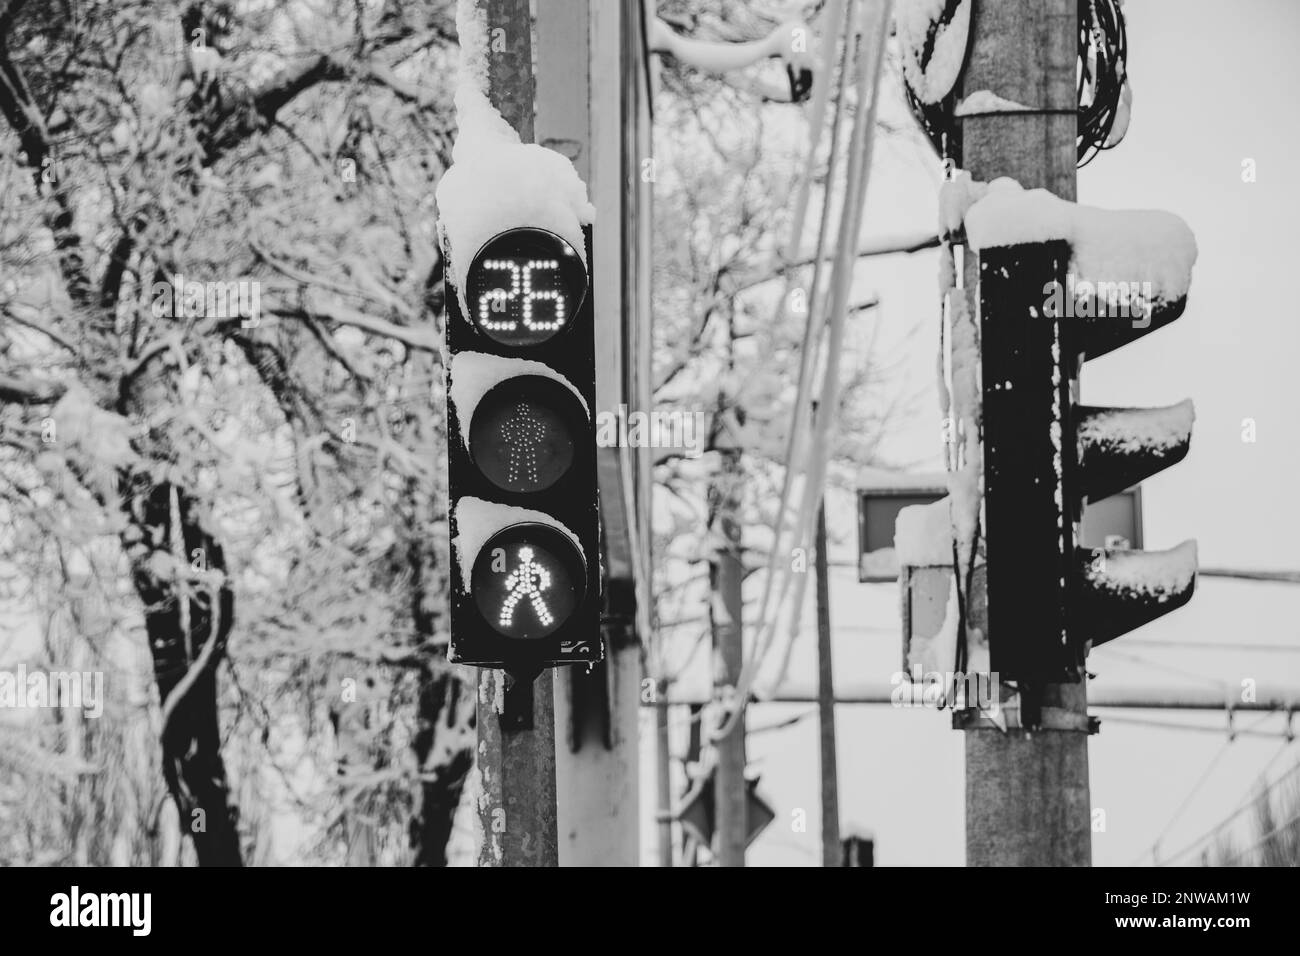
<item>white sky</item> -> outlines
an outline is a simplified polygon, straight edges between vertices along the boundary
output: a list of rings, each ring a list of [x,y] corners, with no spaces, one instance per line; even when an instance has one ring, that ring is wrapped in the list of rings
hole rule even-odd
[[[1134,94],[1132,122],[1125,142],[1080,173],[1080,201],[1104,207],[1168,209],[1186,218],[1200,247],[1186,314],[1172,326],[1084,367],[1082,397],[1090,404],[1166,405],[1191,396],[1198,414],[1187,460],[1143,483],[1146,547],[1162,549],[1194,536],[1203,566],[1300,570],[1300,507],[1293,489],[1300,470],[1300,434],[1283,393],[1300,357],[1300,332],[1287,283],[1300,245],[1290,218],[1300,206],[1300,188],[1288,164],[1297,147],[1292,98],[1300,85],[1300,5],[1288,0],[1127,0],[1129,68]],[[1223,714],[1101,712],[1103,731],[1090,742],[1092,806],[1106,810],[1106,832],[1093,835],[1093,860],[1098,866],[1148,862],[1155,839],[1170,856],[1236,810],[1266,767],[1272,779],[1300,759],[1300,746],[1278,756],[1282,740],[1171,730],[1110,722],[1109,717],[1226,727]],[[841,705],[838,710],[841,821],[875,832],[877,865],[963,864],[963,745],[946,712]],[[1088,663],[1098,685],[1239,686],[1244,677],[1300,690],[1300,653],[1195,650],[1182,642],[1285,643],[1300,651],[1298,586],[1202,579],[1191,605],[1145,628],[1096,651]],[[751,865],[816,865],[820,851],[816,723],[811,717],[786,730],[750,735],[750,760],[765,771],[761,789],[779,815],[748,854]],[[853,569],[838,569],[831,584],[837,684],[886,681],[901,666],[897,586],[858,584]],[[933,377],[938,308],[935,253],[881,261],[861,270],[861,291],[878,291],[884,306],[857,321],[880,321],[886,341],[919,322],[927,329],[911,367],[912,383],[926,386]],[[925,150],[893,138],[879,144],[863,238],[909,232],[936,219],[937,164]],[[902,459],[938,455],[937,402],[932,415],[896,437],[891,450]],[[815,633],[811,607],[794,654],[791,679],[807,687],[815,677]],[[858,547],[851,500],[833,502],[831,527],[849,529],[833,545],[833,558],[852,560]],[[750,728],[777,723],[811,706],[759,705],[750,711]],[[1285,720],[1246,714],[1236,724],[1280,733]],[[654,764],[647,748],[644,807],[653,806]],[[1257,183],[1241,182],[1244,158],[1257,161]],[[1257,442],[1242,442],[1244,418],[1256,421]],[[808,812],[805,833],[791,826],[797,809]],[[653,831],[647,830],[645,860],[654,861]]]

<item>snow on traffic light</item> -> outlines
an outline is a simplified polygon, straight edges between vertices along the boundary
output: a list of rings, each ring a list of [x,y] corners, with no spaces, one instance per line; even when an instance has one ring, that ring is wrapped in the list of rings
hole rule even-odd
[[[447,263],[446,334],[448,509],[452,544],[450,660],[522,673],[558,664],[595,662],[601,658],[599,521],[595,444],[595,355],[593,301],[590,293],[591,213],[584,186],[567,158],[540,146],[521,143],[487,103],[459,103],[461,126],[453,163],[439,186],[440,229]]]
[[[1041,190],[1025,191],[1007,179],[991,184],[964,215],[965,238],[979,257],[978,291],[982,403],[983,485],[990,667],[1005,680],[1048,682],[1079,680],[1087,651],[1187,603],[1195,585],[1196,547],[1192,540],[1162,553],[1078,546],[1082,508],[1161,471],[1186,456],[1194,414],[1190,401],[1159,409],[1107,409],[1078,403],[1080,365],[1172,322],[1183,312],[1196,244],[1183,220],[1164,212],[1112,212],[1077,206]]]

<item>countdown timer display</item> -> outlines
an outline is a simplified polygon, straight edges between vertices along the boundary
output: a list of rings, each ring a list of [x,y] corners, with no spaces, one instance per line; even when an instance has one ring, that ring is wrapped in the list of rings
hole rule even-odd
[[[487,625],[504,637],[521,640],[539,639],[550,635],[563,625],[580,605],[585,595],[586,566],[583,557],[571,539],[554,527],[538,523],[521,523],[500,531],[489,540],[477,556],[472,571],[471,589],[476,606]]]
[[[472,262],[467,277],[466,300],[474,326],[494,341],[511,347],[525,347],[539,344],[567,331],[587,292],[587,275],[581,259],[569,243],[550,232],[533,228],[521,228],[499,234],[483,246]]]
[[[509,379],[489,389],[475,408],[470,427],[471,456],[483,475],[499,488],[510,492],[531,493],[549,489],[568,472],[575,455],[576,429],[586,426],[587,414],[576,395],[562,383],[548,377],[528,375]]]

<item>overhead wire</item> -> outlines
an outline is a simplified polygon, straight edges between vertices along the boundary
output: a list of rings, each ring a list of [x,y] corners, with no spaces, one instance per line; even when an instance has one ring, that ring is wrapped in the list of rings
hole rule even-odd
[[[775,640],[780,612],[796,575],[787,567],[782,570],[780,589],[770,618],[765,606],[759,616],[759,631],[755,638],[753,650],[742,668],[736,708],[717,735],[725,736],[735,725],[748,702],[749,693],[761,665]],[[839,243],[843,245],[860,179],[860,171],[863,122],[860,112],[856,117],[846,162],[845,185],[838,231]],[[815,296],[810,306],[807,343],[803,358],[809,369],[807,387],[810,392],[820,349],[820,339],[828,315],[829,291]],[[806,497],[802,492],[793,524],[796,546],[807,547],[807,520]],[[858,49],[856,88],[858,105],[863,101],[866,89],[866,46],[864,42]],[[805,467],[801,492],[814,480],[813,469]],[[796,410],[800,413],[806,404],[811,412],[811,395],[805,395],[798,400]],[[838,247],[832,266],[832,281],[840,275]],[[793,423],[792,432],[805,433],[803,416]],[[814,432],[807,441],[807,453],[816,447],[815,427],[809,427]],[[801,604],[804,577],[800,576],[795,603]],[[851,46],[856,31],[849,29],[845,44]],[[870,0],[863,0],[862,13],[864,21]],[[783,503],[783,511],[779,525],[783,531],[785,520],[784,510],[788,503]],[[773,558],[779,554],[779,542],[774,541]],[[806,463],[810,455],[806,453],[799,457]],[[831,201],[828,187],[825,202]],[[789,490],[793,495],[793,479]]]
[[[852,46],[853,9],[858,0],[839,0],[831,22],[839,21],[844,33],[844,41],[841,49],[824,190],[814,265],[812,289],[806,304],[806,318],[801,354],[800,368],[790,427],[787,432],[785,470],[774,523],[774,532],[759,609],[760,632],[768,609],[779,565],[779,556],[784,535],[799,438],[802,434],[800,412],[804,405],[810,380],[809,357],[816,339],[815,324],[822,315],[815,306],[822,267],[824,246],[827,238],[832,189],[839,152],[839,141],[844,109],[844,96]],[[778,320],[785,315],[791,291],[791,270],[798,263],[805,213],[822,132],[820,126],[811,138],[790,241],[785,252],[785,288],[777,304],[776,316]],[[756,636],[753,647],[759,647],[760,637]],[[829,92],[829,79],[823,88]]]
[[[841,1],[840,20],[845,34],[841,51],[822,205],[810,291],[805,304],[806,318],[800,356],[800,364],[790,426],[787,431],[783,478],[775,519],[773,540],[769,554],[763,592],[760,599],[758,621],[765,620],[778,567],[800,438],[803,434],[803,414],[812,373],[811,360],[823,314],[817,307],[826,240],[828,236],[833,185],[839,150],[839,141],[844,109],[844,96],[849,68],[853,34],[851,27],[854,0]],[[802,226],[801,220],[792,236],[787,255],[787,262],[798,258]],[[811,184],[816,147],[820,140],[820,131],[810,145],[805,183]],[[790,296],[790,283],[787,272],[786,289],[778,305],[778,316],[783,315]]]
[[[858,106],[869,98],[868,113],[857,112],[846,170],[847,177],[844,213],[841,217],[828,316],[830,327],[826,350],[827,360],[819,405],[825,411],[813,421],[808,468],[796,527],[802,541],[808,541],[810,498],[818,496],[827,463],[829,423],[837,406],[839,385],[838,364],[855,257],[856,240],[860,231],[870,170],[885,45],[893,0],[881,0],[881,22],[871,24],[871,3],[862,3],[863,41],[860,45],[856,85]],[[760,627],[766,627],[766,640],[760,632],[753,652],[743,666],[731,711],[711,737],[715,740],[727,736],[739,723],[763,660],[775,639],[777,614],[773,614],[770,622],[760,622]],[[805,576],[801,574],[799,591],[792,612],[796,627]],[[783,583],[783,590],[788,589],[789,575]],[[867,28],[876,27],[874,36]]]
[[[1229,735],[1214,755],[1204,771],[1150,847],[1133,860],[1133,865],[1150,855],[1154,858],[1161,841],[1185,811],[1196,795],[1208,780],[1212,772],[1226,753],[1238,734],[1251,733],[1275,714],[1267,713],[1242,731]],[[1111,718],[1122,723],[1137,723],[1134,719]],[[1204,729],[1200,726],[1188,724],[1179,729]]]
[[[1288,743],[1293,735],[1285,729],[1275,732],[1267,732],[1258,730],[1253,727],[1225,729],[1223,725],[1215,725],[1200,723],[1188,723],[1166,720],[1157,720],[1146,718],[1135,718],[1108,714],[1105,718],[1106,722],[1125,725],[1194,732],[1221,734],[1227,733],[1231,737],[1244,737],[1285,738]],[[1273,711],[1265,714],[1266,719],[1277,716],[1280,712]],[[1104,704],[1098,706],[1102,709],[1107,709]]]
[[[838,249],[834,265],[832,298],[826,313],[829,332],[822,376],[822,392],[817,403],[818,414],[811,417],[810,466],[805,480],[796,526],[800,532],[799,540],[804,550],[809,547],[818,508],[823,499],[826,474],[830,456],[830,427],[838,407],[840,384],[840,362],[858,242],[874,155],[875,132],[888,26],[891,22],[892,0],[884,0],[881,27],[870,78],[870,99],[865,122],[860,112],[862,96],[857,99],[859,112],[855,119],[862,131],[860,165],[852,181],[854,192],[841,217]],[[785,651],[773,680],[775,687],[783,680],[801,624],[800,618],[808,579],[807,573],[799,575],[791,607]],[[762,664],[761,659],[755,662],[754,675]]]
[[[1160,842],[1172,827],[1181,817],[1194,798],[1198,794],[1222,759],[1226,754],[1233,741],[1228,737],[1215,753],[1202,773],[1159,834],[1152,845],[1151,851],[1154,859],[1154,853]]]
[[[1222,680],[1174,666],[1153,661],[1139,655],[1127,654],[1116,650],[1108,644],[1094,649],[1094,653],[1101,651],[1107,651],[1107,656],[1124,660],[1152,669],[1194,680],[1228,692],[1228,685]]]
[[[1245,850],[1229,854],[1222,864],[1224,866],[1232,865],[1243,856],[1252,853],[1287,828],[1300,824],[1300,809],[1282,823],[1277,825]]]
[[[773,326],[777,325],[786,315],[793,289],[793,273],[799,262],[817,158],[823,138],[826,111],[829,104],[832,78],[830,74],[814,96],[810,111],[810,136],[792,218],[790,238],[782,255],[781,275],[784,287],[775,307]],[[822,264],[830,186],[834,174],[843,109],[843,98],[851,36],[852,9],[857,0],[830,0],[827,22],[845,29],[845,40],[839,66],[828,161],[826,196],[824,200],[814,267],[813,290],[808,303],[815,300],[817,282]],[[770,600],[771,583],[776,573],[791,479],[791,464],[795,459],[797,437],[800,431],[797,416],[787,434],[786,467],[776,515],[776,525],[760,607],[760,621]],[[796,417],[804,395],[809,341],[816,311],[809,303],[805,308],[807,314],[794,412]]]
[[[787,438],[783,480],[758,616],[760,631],[754,642],[754,654],[760,649],[762,632],[765,627],[785,536],[787,513],[794,488],[795,463],[805,457],[800,443],[806,432],[805,424],[811,415],[811,387],[826,318],[823,287],[825,252],[832,217],[834,185],[848,76],[851,72],[854,31],[854,2],[845,6],[843,19],[844,39],[841,52],[835,113],[833,118],[821,214],[813,266],[813,275],[806,304],[807,314],[801,351],[799,375]],[[791,570],[782,568],[782,584],[773,615],[779,610],[788,592]],[[798,533],[801,519],[797,514],[793,530]]]
[[[747,735],[751,735],[782,730],[795,725],[818,713],[817,708],[812,708],[787,718],[759,727],[747,728]]]
[[[1155,648],[1162,647],[1189,649],[1200,649],[1218,651],[1239,651],[1281,653],[1300,653],[1300,644],[1278,644],[1256,643],[1237,644],[1226,642],[1203,642],[1199,641],[1138,639],[1125,637],[1125,646],[1142,646]]]
[[[1177,852],[1163,859],[1159,865],[1166,866],[1172,864],[1226,828],[1228,824],[1253,807],[1260,796],[1266,796],[1284,782],[1300,772],[1300,762],[1283,774],[1261,791],[1256,791],[1253,786],[1238,802],[1237,807],[1217,824]],[[1261,776],[1265,775],[1295,741],[1289,739],[1281,746],[1261,772]],[[1158,847],[1158,840],[1147,852],[1153,853]],[[1146,852],[1139,859],[1145,858]]]

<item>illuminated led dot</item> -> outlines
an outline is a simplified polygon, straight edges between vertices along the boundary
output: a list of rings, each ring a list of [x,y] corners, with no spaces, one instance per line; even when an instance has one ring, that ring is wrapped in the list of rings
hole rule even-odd
[[[489,390],[478,403],[471,419],[469,441],[472,457],[484,476],[499,487],[511,492],[532,493],[551,487],[565,474],[573,461],[575,450],[575,430],[587,416],[580,400],[567,385],[556,379],[540,376],[522,376],[506,380]]]
[[[585,606],[587,570],[581,546],[565,531],[548,524],[526,522],[503,529],[488,539],[479,551],[471,573],[471,587],[474,603],[485,626],[510,640],[538,640],[552,635]]]
[[[561,238],[537,229],[518,229],[504,233],[491,240],[471,266],[467,291],[473,309],[472,318],[481,330],[495,340],[507,345],[524,346],[545,341],[566,328],[586,293],[586,276],[574,250]]]
[[[554,618],[542,594],[551,588],[552,580],[550,572],[541,564],[535,561],[533,548],[522,546],[517,551],[518,564],[506,579],[506,586],[509,592],[502,604],[498,619],[499,627],[508,628],[513,625],[515,610],[521,601],[527,601],[540,626],[549,627],[554,623]]]

